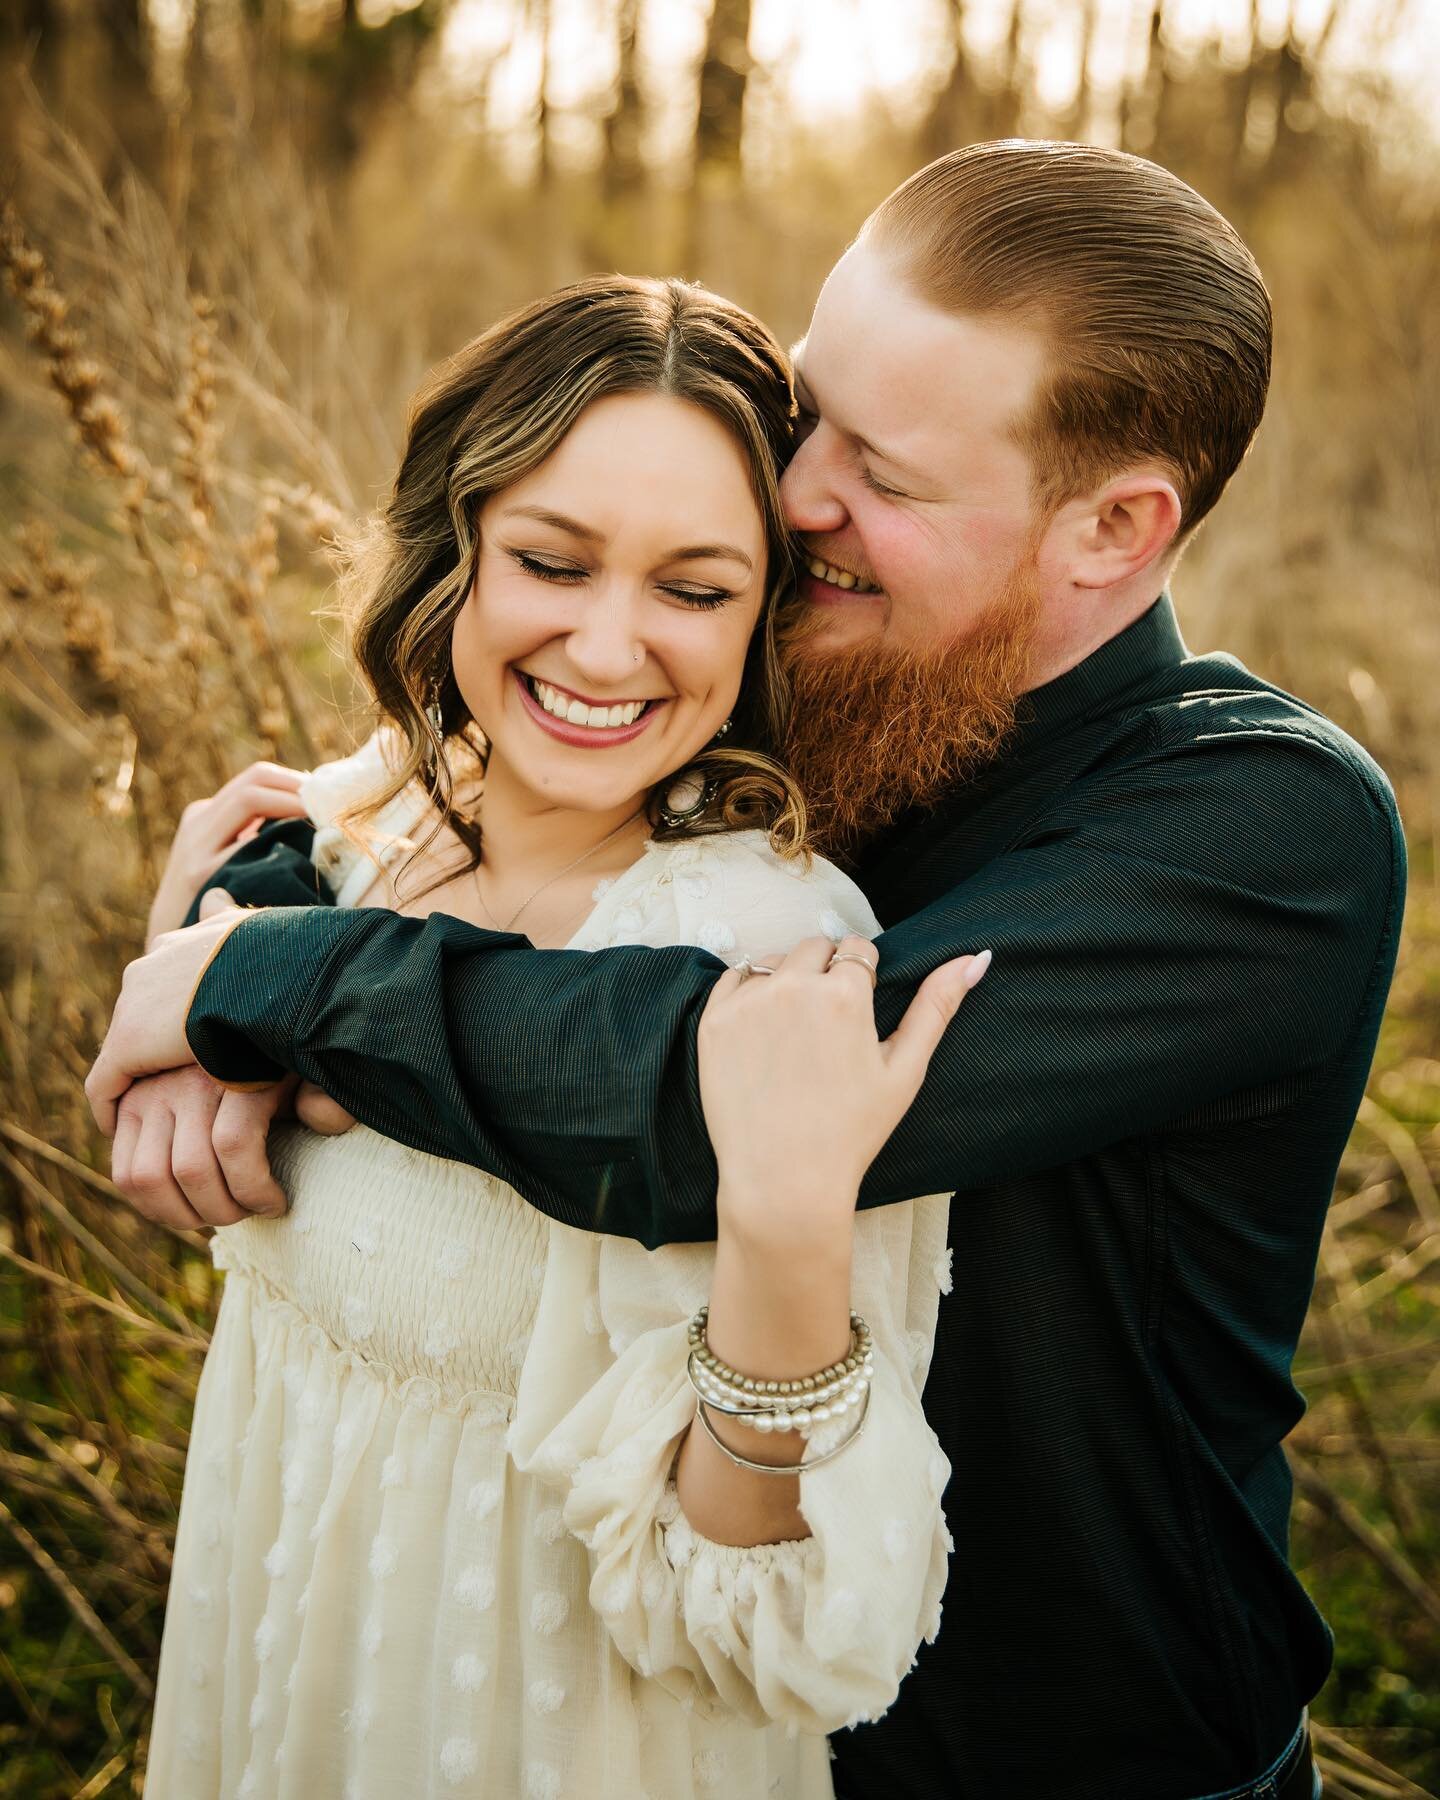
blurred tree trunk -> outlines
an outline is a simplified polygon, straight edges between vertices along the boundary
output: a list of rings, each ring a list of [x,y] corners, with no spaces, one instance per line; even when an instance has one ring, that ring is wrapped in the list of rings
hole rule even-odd
[[[627,198],[643,185],[645,172],[641,152],[644,117],[637,72],[636,39],[638,0],[620,0],[617,17],[618,45],[618,70],[615,102],[605,121],[604,198],[612,202]]]
[[[1065,115],[1060,135],[1077,141],[1086,135],[1090,122],[1090,64],[1098,26],[1098,0],[1084,0],[1075,94]]]
[[[997,91],[988,97],[990,102],[985,130],[985,138],[1002,138],[1017,135],[1027,84],[1021,53],[1024,17],[1024,0],[1012,0],[1012,9],[1002,68],[1002,78]]]
[[[748,48],[752,8],[751,0],[713,0],[700,76],[695,152],[696,182],[709,189],[734,187],[740,175],[744,103],[751,65]]]
[[[1276,110],[1275,136],[1270,155],[1272,171],[1282,170],[1288,175],[1294,162],[1304,154],[1304,128],[1296,122],[1305,118],[1313,95],[1313,64],[1307,57],[1295,37],[1293,14],[1289,30],[1280,50],[1274,72],[1274,91]]]
[[[922,162],[926,163],[972,140],[976,96],[964,36],[967,0],[949,0],[950,34],[953,42],[954,60],[945,83],[938,91],[921,129],[919,144]]]
[[[98,0],[95,11],[113,61],[112,67],[118,79],[131,81],[145,78],[144,37],[140,0]]]
[[[733,245],[729,240],[738,227],[738,210],[734,203],[741,189],[744,107],[751,66],[748,44],[752,10],[751,0],[713,0],[700,70],[697,120],[689,202],[683,213],[681,264],[687,274],[705,279],[707,267],[726,267]]]
[[[62,9],[52,0],[13,0],[10,6],[0,6],[0,81],[6,90],[12,90],[21,68],[28,68],[42,94],[54,95],[64,21]],[[17,108],[11,105],[0,108],[0,152],[8,168],[16,149]]]
[[[1158,156],[1170,137],[1175,97],[1175,85],[1173,73],[1163,40],[1163,0],[1155,0],[1151,21],[1150,58],[1148,80],[1152,85],[1152,101],[1151,116],[1153,127],[1150,154]]]
[[[369,25],[362,16],[361,0],[339,0],[328,35],[320,44],[306,44],[301,52],[308,90],[301,98],[314,125],[314,142],[325,162],[342,177],[358,156],[367,135],[387,109],[407,107],[426,43],[441,29],[450,0],[427,0],[390,16],[384,23]],[[281,27],[295,28],[281,7]]]
[[[551,29],[552,21],[551,0],[527,0],[526,15],[531,19],[540,45],[540,53],[536,100],[537,162],[537,182],[542,190],[549,191],[554,173],[551,107],[549,97],[549,87],[551,63]]]
[[[1237,169],[1243,167],[1251,120],[1262,100],[1267,101],[1273,88],[1274,51],[1264,43],[1261,31],[1260,0],[1250,0],[1250,44],[1245,66],[1227,85],[1230,92],[1230,126]]]
[[[141,0],[94,0],[84,16],[91,60],[84,88],[74,96],[77,104],[99,104],[113,142],[107,145],[103,137],[96,141],[94,152],[106,184],[121,179],[128,165],[136,166],[151,179],[162,167],[165,135],[164,118],[150,87]]]

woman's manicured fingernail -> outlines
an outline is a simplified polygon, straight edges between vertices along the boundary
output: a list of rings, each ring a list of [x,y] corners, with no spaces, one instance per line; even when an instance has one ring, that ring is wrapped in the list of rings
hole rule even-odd
[[[964,991],[971,991],[981,980],[990,966],[993,959],[992,950],[986,949],[973,956],[965,972],[963,979]]]

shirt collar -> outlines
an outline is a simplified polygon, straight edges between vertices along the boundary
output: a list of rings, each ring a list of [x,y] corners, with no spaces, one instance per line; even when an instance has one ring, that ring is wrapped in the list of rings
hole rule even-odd
[[[1025,739],[1050,735],[1077,718],[1112,707],[1121,694],[1187,659],[1190,654],[1181,636],[1170,594],[1164,590],[1150,608],[1122,632],[1105,643],[1073,669],[1021,697],[1017,710],[1017,726]]]

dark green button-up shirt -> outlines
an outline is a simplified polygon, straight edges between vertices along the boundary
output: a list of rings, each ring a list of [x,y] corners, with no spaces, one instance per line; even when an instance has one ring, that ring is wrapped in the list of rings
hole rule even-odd
[[[1179,1800],[1241,1784],[1277,1754],[1329,1669],[1330,1635],[1286,1563],[1291,1483],[1280,1443],[1303,1410],[1289,1375],[1336,1166],[1362,1094],[1396,952],[1406,860],[1393,798],[1381,771],[1337,726],[1224,655],[1189,656],[1167,598],[1077,668],[1030,695],[1004,758],[935,811],[900,822],[855,871],[883,922],[877,1016],[891,1030],[924,974],[954,954],[992,946],[995,966],[949,1028],[918,1099],[868,1174],[862,1206],[950,1189],[954,1290],[943,1300],[925,1407],[954,1470],[944,1503],[955,1542],[941,1628],[883,1720],[836,1737],[838,1793],[873,1800]],[[497,1173],[554,1218],[655,1244],[714,1235],[715,1170],[697,1090],[695,1029],[720,963],[699,948],[544,951],[454,919],[285,905],[237,927],[197,986],[187,1029],[199,1061],[220,1079],[253,1080],[298,1068],[384,1135]],[[304,827],[272,825],[213,878],[247,902],[320,899]]]

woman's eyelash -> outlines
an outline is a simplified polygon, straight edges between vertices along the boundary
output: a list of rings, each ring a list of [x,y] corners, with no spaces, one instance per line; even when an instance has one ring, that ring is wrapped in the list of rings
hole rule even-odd
[[[904,497],[901,491],[888,486],[877,479],[867,465],[862,462],[860,468],[862,482],[872,491],[880,495],[891,498],[897,498]]]
[[[687,604],[703,610],[718,608],[733,597],[727,590],[689,590],[667,586],[662,590],[673,595]]]
[[[520,551],[510,551],[512,558],[525,572],[543,580],[564,584],[570,584],[584,578],[586,571],[572,565],[552,564]],[[662,590],[687,604],[700,609],[712,609],[722,605],[734,596],[727,590],[709,589],[700,590],[683,588],[676,586],[664,586]]]
[[[569,582],[583,578],[585,571],[571,565],[553,564],[542,561],[521,551],[511,551],[512,558],[525,572],[546,581]]]

